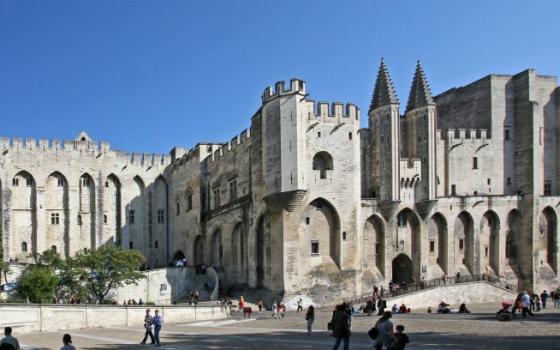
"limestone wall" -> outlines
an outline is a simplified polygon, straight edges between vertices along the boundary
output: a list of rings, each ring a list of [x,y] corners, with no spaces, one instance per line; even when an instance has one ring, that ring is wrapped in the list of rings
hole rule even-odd
[[[134,326],[141,326],[143,322],[143,316],[145,312],[145,307],[139,306],[128,307],[122,306],[67,305],[14,305],[6,304],[0,306],[0,328],[8,326],[13,327],[16,333],[39,331],[62,331],[85,328],[123,327]],[[229,310],[220,306],[161,306],[155,307],[151,306],[151,310],[158,309],[166,322],[183,322],[199,320],[210,320],[228,318]]]

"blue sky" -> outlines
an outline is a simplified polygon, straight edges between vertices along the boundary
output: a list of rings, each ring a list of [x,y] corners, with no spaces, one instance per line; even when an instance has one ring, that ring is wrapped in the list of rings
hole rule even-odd
[[[417,58],[422,61],[434,94],[466,84],[490,73],[512,74],[531,67],[544,74],[560,75],[559,23],[560,1],[448,1],[309,1],[124,0],[82,1],[34,0],[0,0],[0,136],[72,139],[83,129],[95,139],[109,141],[114,149],[142,152],[166,153],[174,146],[191,147],[201,141],[226,141],[250,125],[250,118],[258,108],[263,89],[277,81],[298,77],[306,80],[311,97],[317,100],[354,102],[362,109],[362,125],[367,121],[366,115],[380,57],[385,57],[404,109]]]

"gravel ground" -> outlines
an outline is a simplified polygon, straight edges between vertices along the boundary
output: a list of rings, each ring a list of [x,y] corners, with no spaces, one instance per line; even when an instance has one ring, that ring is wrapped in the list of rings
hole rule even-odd
[[[393,324],[403,324],[412,342],[406,349],[521,349],[556,350],[560,349],[560,310],[548,309],[539,313],[534,317],[506,322],[497,322],[494,317],[497,305],[469,305],[473,314],[427,314],[423,310],[404,315],[394,315]],[[241,314],[235,313],[226,321],[166,324],[162,333],[162,349],[189,349],[193,350],[228,349],[261,349],[272,350],[289,348],[300,349],[330,349],[334,340],[326,329],[326,325],[332,314],[331,309],[318,309],[316,312],[315,333],[308,337],[305,332],[306,324],[303,313],[289,312],[285,318],[273,319],[270,312],[256,313],[251,320],[244,320]],[[89,329],[70,331],[78,349],[137,349],[151,347],[138,345],[143,335],[142,328],[125,328],[119,329],[109,328],[107,329]],[[372,349],[371,342],[365,333],[374,324],[379,316],[356,315],[352,321],[351,349]],[[16,334],[27,350],[34,349],[59,349],[63,332]]]

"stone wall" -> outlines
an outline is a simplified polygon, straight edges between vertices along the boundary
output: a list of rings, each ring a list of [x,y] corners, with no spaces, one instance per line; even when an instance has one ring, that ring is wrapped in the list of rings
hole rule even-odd
[[[0,304],[0,328],[8,326],[14,327],[15,333],[21,333],[39,331],[64,331],[85,328],[96,328],[113,327],[117,328],[142,325],[146,306],[108,306],[86,305],[30,305]],[[166,322],[187,322],[199,320],[210,320],[228,318],[229,310],[220,306],[149,306],[153,310],[158,309]]]

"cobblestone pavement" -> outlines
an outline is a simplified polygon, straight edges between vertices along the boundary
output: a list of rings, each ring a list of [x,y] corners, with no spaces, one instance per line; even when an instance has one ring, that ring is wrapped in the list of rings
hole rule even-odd
[[[539,313],[535,317],[507,322],[499,322],[494,319],[495,305],[477,305],[471,307],[472,314],[453,314],[441,315],[418,312],[405,315],[394,315],[394,324],[403,324],[411,340],[407,349],[515,349],[532,350],[560,349],[560,310],[548,309]],[[310,337],[306,335],[304,313],[291,312],[284,319],[273,319],[269,312],[257,313],[250,319],[243,319],[241,314],[233,314],[231,318],[223,321],[165,324],[162,334],[162,349],[190,349],[194,350],[227,349],[261,349],[270,350],[290,348],[295,349],[331,349],[334,340],[325,329],[332,313],[329,309],[316,310],[315,332]],[[126,328],[87,329],[71,331],[77,349],[131,349],[152,348],[147,345],[143,346],[139,344],[143,334],[142,327]],[[60,349],[63,331],[48,333],[16,334],[26,350]],[[372,345],[366,333],[378,317],[357,314],[352,321],[351,349],[372,349]]]

